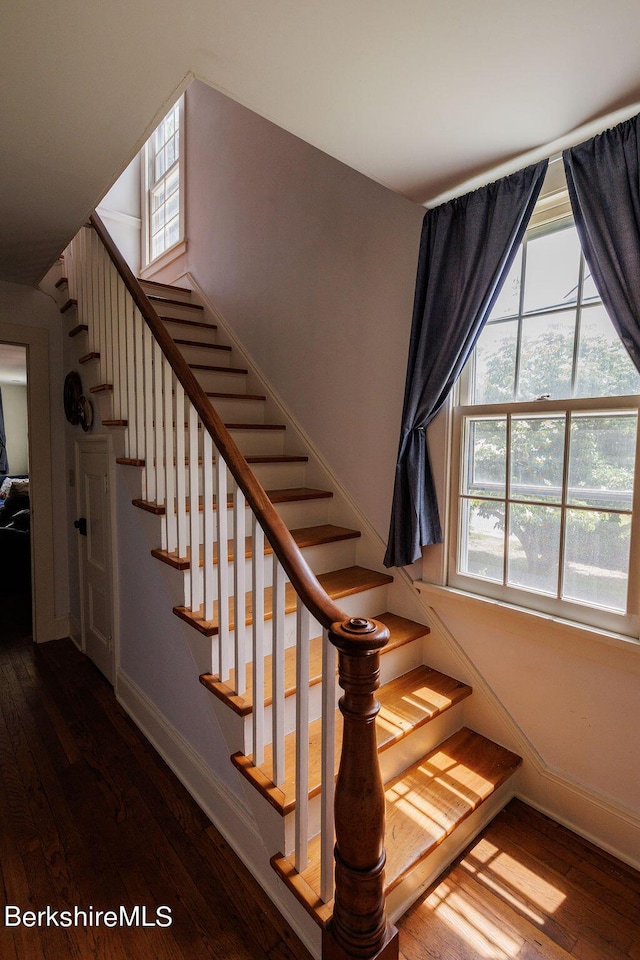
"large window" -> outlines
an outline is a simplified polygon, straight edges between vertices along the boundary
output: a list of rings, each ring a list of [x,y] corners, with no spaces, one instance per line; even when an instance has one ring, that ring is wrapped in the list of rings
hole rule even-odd
[[[182,120],[182,100],[179,100],[171,109],[156,129],[146,145],[145,154],[147,185],[147,249],[146,262],[152,262],[176,244],[183,237],[181,193],[181,172],[180,168]]]
[[[461,402],[455,414],[455,449],[461,452],[453,476],[454,502],[449,581],[452,585],[603,628],[637,634],[636,522],[634,516],[640,377],[614,330],[586,266],[572,221],[568,219],[529,232],[461,380]]]

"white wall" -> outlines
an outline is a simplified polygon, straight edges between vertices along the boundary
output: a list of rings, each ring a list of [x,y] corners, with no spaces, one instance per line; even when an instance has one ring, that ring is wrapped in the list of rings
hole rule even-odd
[[[138,154],[121,175],[96,208],[98,213],[134,274],[139,274],[141,256],[141,176],[140,155]]]
[[[10,473],[15,474],[28,474],[28,424],[27,401],[27,385],[18,384],[2,383],[0,387],[1,392],[6,436],[6,447]]]
[[[186,215],[188,269],[233,328],[262,371],[378,531],[386,539],[401,414],[420,229],[424,210],[350,169],[198,81],[186,93],[187,188]]]

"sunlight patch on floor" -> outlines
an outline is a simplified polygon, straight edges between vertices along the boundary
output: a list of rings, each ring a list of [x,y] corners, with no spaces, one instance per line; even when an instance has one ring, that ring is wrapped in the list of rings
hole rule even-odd
[[[444,881],[433,892],[425,902],[440,921],[448,926],[456,936],[477,952],[478,956],[493,960],[516,960],[523,944],[523,939],[500,927],[488,913],[482,911],[478,905],[467,895],[459,891],[453,891]]]

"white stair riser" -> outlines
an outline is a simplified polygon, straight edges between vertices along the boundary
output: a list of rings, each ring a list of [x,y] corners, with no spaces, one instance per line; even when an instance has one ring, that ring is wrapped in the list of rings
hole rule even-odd
[[[442,715],[438,716],[379,754],[380,766],[383,782],[387,783],[436,748],[439,744],[459,730],[462,725],[463,702],[445,711]]]
[[[211,405],[225,423],[264,423],[265,417],[265,402],[261,400],[244,400],[230,399],[210,398]]]
[[[327,522],[327,504],[331,501],[323,499],[321,500],[276,504],[275,507],[289,529],[314,525],[319,525]],[[229,509],[227,514],[228,540],[233,534],[233,511]],[[247,508],[246,515],[246,536],[251,535],[251,513]],[[203,520],[202,511],[200,511],[199,520],[199,542],[203,543]],[[191,518],[187,514],[187,525]],[[214,516],[214,524],[217,522]]]
[[[180,301],[185,303],[192,302],[192,292],[189,290],[181,290],[169,285],[151,283],[144,280],[140,280],[140,284],[145,293],[150,297],[165,297],[172,300]],[[162,300],[156,300],[152,303],[156,304],[156,309],[158,309],[158,305],[162,304]]]
[[[320,546],[303,548],[301,552],[315,573],[320,573],[349,566],[354,564],[352,541],[344,541]],[[263,558],[264,582],[265,587],[272,586],[273,570],[273,554],[269,553]],[[245,566],[245,581],[248,591],[252,581],[253,559],[248,557],[244,562]],[[229,561],[228,566],[230,587],[233,588],[235,563]],[[315,564],[313,558],[322,554],[326,554],[321,563]],[[214,579],[217,585],[217,565],[213,565]],[[324,566],[324,570],[317,569],[320,565]],[[184,575],[189,575],[188,571],[184,571]]]
[[[209,371],[195,369],[193,372],[201,386],[206,391],[234,393],[246,393],[247,381],[247,375],[243,373]],[[209,358],[205,363],[209,365],[221,366]]]
[[[285,430],[231,430],[230,433],[241,452],[246,455],[279,455],[284,453],[284,444]]]
[[[200,321],[204,320],[204,310],[196,309],[186,301],[182,304],[170,303],[160,300],[151,300],[152,304],[157,312],[162,317],[172,317],[182,319]],[[171,298],[175,300],[180,298]]]
[[[232,351],[224,349],[211,349],[205,346],[201,346],[193,344],[177,344],[186,362],[190,364],[205,364],[223,367],[227,367],[232,366]],[[207,342],[207,335],[201,338],[197,332],[185,332],[177,339],[190,339]]]
[[[172,337],[180,339],[189,338],[197,339],[212,343],[217,343],[217,328],[211,324],[206,327],[200,326],[193,326],[189,323],[173,322],[165,316],[161,316],[165,327]],[[194,321],[198,323],[207,321],[195,315],[192,317],[190,316],[183,318],[189,321]]]
[[[297,462],[289,463],[258,463],[248,465],[265,490],[276,489],[289,489],[304,486],[305,478],[305,464]],[[231,494],[235,490],[236,485],[232,477],[227,474],[228,490]],[[203,479],[203,471],[200,457],[198,469],[198,481],[201,486]],[[213,489],[216,490],[215,473],[215,461],[213,465]],[[185,467],[188,473],[189,461],[188,455],[185,459]],[[165,462],[162,457],[163,468]]]

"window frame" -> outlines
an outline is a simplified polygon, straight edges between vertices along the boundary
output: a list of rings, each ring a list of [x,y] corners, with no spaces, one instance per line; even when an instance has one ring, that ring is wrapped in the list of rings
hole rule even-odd
[[[142,255],[143,269],[162,266],[164,261],[168,262],[181,253],[185,243],[185,180],[184,176],[185,136],[185,123],[184,94],[166,112],[144,145],[142,161],[143,189],[143,246]],[[176,240],[152,258],[152,197],[154,188],[162,179],[166,179],[173,170],[177,170],[179,180],[178,191],[179,197],[178,236]],[[155,179],[153,169],[155,156],[154,141],[159,128],[176,106],[178,107],[178,156],[173,165],[162,173],[161,178]]]
[[[485,599],[494,600],[541,614],[632,637],[638,637],[640,626],[640,484],[638,474],[640,463],[640,395],[591,398],[579,397],[560,400],[540,400],[473,404],[466,402],[470,396],[475,356],[475,351],[467,363],[454,392],[450,408],[450,445],[448,499],[448,544],[446,552],[446,586]],[[626,612],[617,612],[612,609],[506,584],[507,556],[505,552],[503,582],[485,579],[463,571],[461,542],[465,529],[462,518],[464,501],[477,498],[464,493],[465,461],[465,425],[470,418],[526,416],[562,414],[569,420],[573,412],[612,413],[633,410],[639,416],[636,437],[634,482],[632,502]],[[568,200],[555,194],[552,216],[535,214],[527,234],[528,239],[563,228],[568,218]],[[567,437],[563,462],[564,483],[562,497],[558,505],[562,518],[560,533],[558,584],[562,583],[565,521],[569,507],[567,473]],[[507,511],[509,503],[521,501],[511,495],[508,451],[505,455],[505,493],[500,499]],[[583,305],[579,301],[569,309],[580,311]],[[508,547],[508,529],[504,533],[505,551]],[[521,285],[521,306],[525,288]]]

